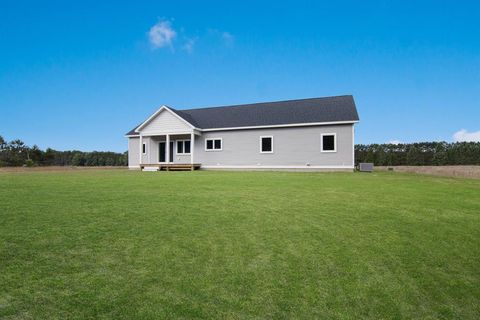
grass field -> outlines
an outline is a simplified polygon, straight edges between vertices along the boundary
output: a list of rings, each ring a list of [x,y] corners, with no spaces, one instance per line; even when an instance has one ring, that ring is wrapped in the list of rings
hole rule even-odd
[[[395,173],[354,174],[344,173],[208,172],[179,172],[147,173],[118,170],[12,173],[0,173],[0,318],[10,319],[101,318],[107,319],[216,318],[291,318],[476,319],[480,318],[480,181],[433,177]]]

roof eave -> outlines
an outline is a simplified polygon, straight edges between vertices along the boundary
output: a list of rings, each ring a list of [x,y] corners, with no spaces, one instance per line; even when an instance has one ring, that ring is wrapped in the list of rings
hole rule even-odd
[[[204,132],[213,131],[227,131],[236,130],[259,129],[272,128],[295,127],[314,126],[333,125],[350,124],[354,124],[359,122],[359,120],[350,120],[346,121],[341,121],[323,122],[301,123],[288,124],[268,125],[253,126],[231,127],[216,128],[200,129]]]

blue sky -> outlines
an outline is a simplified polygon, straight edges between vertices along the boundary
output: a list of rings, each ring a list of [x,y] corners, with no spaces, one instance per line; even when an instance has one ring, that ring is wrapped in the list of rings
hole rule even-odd
[[[7,139],[20,138],[30,145],[36,144],[43,148],[123,151],[127,149],[125,133],[164,104],[178,109],[349,94],[354,94],[361,120],[356,130],[358,143],[398,141],[407,142],[433,140],[480,140],[480,6],[479,2],[443,1],[370,1],[287,2],[271,1],[208,2],[192,1],[16,1],[2,1],[0,12],[0,134]]]

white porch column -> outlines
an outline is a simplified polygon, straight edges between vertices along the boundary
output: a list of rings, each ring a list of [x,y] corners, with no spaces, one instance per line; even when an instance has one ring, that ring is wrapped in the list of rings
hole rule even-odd
[[[139,144],[139,167],[140,167],[142,163],[143,147],[143,137],[140,133]]]
[[[168,134],[166,134],[166,163],[169,163],[170,161],[170,135]]]
[[[190,147],[191,151],[190,149],[191,155],[191,164],[195,163],[194,162],[194,140],[195,136],[193,132],[191,134],[191,145]]]

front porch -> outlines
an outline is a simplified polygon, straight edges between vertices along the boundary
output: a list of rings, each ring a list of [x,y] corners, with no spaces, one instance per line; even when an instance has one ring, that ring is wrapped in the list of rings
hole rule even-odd
[[[195,162],[195,136],[201,135],[200,131],[190,123],[166,106],[163,106],[134,130],[134,134],[130,135],[129,146],[129,167],[134,168],[138,168],[146,171],[171,170],[193,170],[199,168],[200,164]],[[197,150],[201,147],[197,145]],[[130,152],[132,150],[136,150],[136,152]]]
[[[192,171],[200,169],[201,165],[201,164],[198,163],[194,164],[176,164],[172,163],[168,164],[164,163],[166,164],[140,164],[141,171]]]
[[[174,170],[194,170],[200,168],[201,164],[194,162],[195,132],[180,132],[179,133],[151,134],[148,135],[140,134],[139,141],[139,163],[140,169],[145,171]]]

